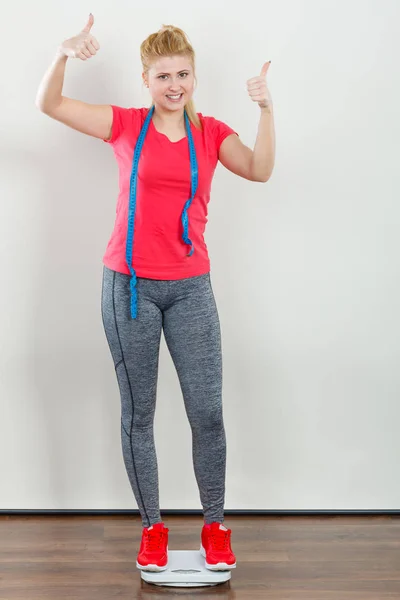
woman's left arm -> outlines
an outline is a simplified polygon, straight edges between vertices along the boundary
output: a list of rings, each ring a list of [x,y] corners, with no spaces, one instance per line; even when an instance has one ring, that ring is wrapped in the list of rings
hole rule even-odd
[[[264,64],[260,76],[251,79],[247,81],[247,87],[251,99],[259,104],[261,112],[257,136],[252,156],[251,165],[252,179],[265,182],[270,178],[274,167],[275,157],[275,134],[272,98],[267,86],[266,77],[271,61]]]
[[[265,182],[269,179],[273,170],[275,158],[275,138],[272,101],[266,82],[266,74],[270,64],[270,61],[262,67],[261,76],[253,78],[247,81],[248,92],[252,100],[258,102],[261,112],[260,120],[254,150],[244,144],[236,134],[228,135],[221,144],[219,151],[219,159],[224,166],[232,172],[250,181]]]

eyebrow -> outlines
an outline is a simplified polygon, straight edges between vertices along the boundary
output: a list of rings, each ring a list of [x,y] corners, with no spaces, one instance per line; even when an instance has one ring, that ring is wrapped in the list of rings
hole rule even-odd
[[[165,74],[169,75],[171,73],[163,72],[159,72],[161,73],[157,73],[157,75]],[[189,69],[186,69],[179,71],[178,74],[186,71],[190,71]]]

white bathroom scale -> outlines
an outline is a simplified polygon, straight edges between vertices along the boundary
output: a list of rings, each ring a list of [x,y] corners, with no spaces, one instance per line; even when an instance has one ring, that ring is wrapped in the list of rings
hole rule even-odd
[[[168,567],[163,571],[151,571],[141,570],[141,578],[148,583],[163,586],[186,587],[214,586],[225,582],[231,579],[231,570],[211,571],[205,567],[205,558],[201,555],[200,551],[192,551],[178,550],[168,552]]]

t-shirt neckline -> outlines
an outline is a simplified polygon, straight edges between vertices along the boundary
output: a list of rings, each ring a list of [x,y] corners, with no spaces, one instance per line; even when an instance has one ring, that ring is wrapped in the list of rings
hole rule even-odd
[[[153,122],[153,120],[151,117],[150,121],[150,125],[153,129],[156,134],[161,136],[167,140],[170,144],[177,144],[183,141],[187,140],[187,135],[179,140],[175,141],[170,140],[167,135],[157,130]]]

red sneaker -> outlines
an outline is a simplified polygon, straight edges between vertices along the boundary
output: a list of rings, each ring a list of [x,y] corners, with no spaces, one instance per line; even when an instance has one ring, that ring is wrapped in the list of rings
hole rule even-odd
[[[165,527],[163,522],[159,522],[147,528],[143,528],[141,544],[136,563],[138,569],[153,571],[162,571],[167,569],[168,557],[168,535],[169,529]]]
[[[211,524],[204,524],[201,533],[201,542],[200,553],[206,560],[205,565],[207,569],[214,570],[228,570],[236,568],[236,558],[232,551],[230,541],[231,533],[231,529],[227,529],[224,525],[218,522],[214,522]]]

